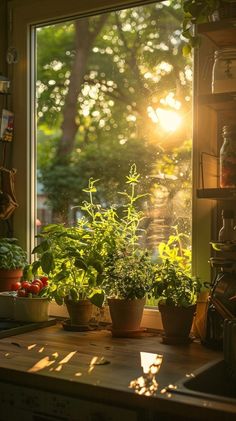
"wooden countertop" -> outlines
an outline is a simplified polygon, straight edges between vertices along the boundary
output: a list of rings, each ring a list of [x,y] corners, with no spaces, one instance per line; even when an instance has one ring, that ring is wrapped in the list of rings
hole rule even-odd
[[[186,346],[175,346],[161,344],[161,338],[158,334],[136,339],[113,338],[108,330],[85,332],[73,332],[65,331],[59,322],[57,325],[6,338],[0,340],[0,381],[6,381],[67,395],[130,408],[147,408],[154,411],[167,411],[171,413],[186,413],[186,408],[198,408],[198,413],[201,418],[207,413],[206,419],[209,419],[209,414],[222,420],[222,414],[227,413],[227,421],[230,413],[236,414],[233,409],[218,403],[190,397],[164,393],[163,389],[170,384],[174,384],[183,377],[190,374],[201,366],[222,356],[222,353],[210,350],[197,343],[192,343]],[[140,360],[148,362],[148,358],[153,358],[151,354],[159,354],[161,365],[157,368],[158,372],[154,378],[158,384],[153,383],[151,376],[144,375]],[[144,378],[144,386],[140,387],[140,378]]]

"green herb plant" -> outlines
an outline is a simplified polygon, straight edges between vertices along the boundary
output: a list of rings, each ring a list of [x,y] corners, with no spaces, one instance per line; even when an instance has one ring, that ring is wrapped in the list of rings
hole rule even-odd
[[[153,273],[153,267],[150,256],[147,251],[140,248],[140,237],[144,234],[140,224],[144,218],[144,213],[137,208],[137,202],[147,194],[137,194],[136,192],[139,182],[140,176],[137,172],[136,165],[132,164],[126,183],[129,191],[120,192],[124,199],[124,203],[120,212],[114,211],[114,215],[113,224],[111,224],[111,240],[108,244],[106,262],[104,266],[104,279],[102,284],[107,296],[111,298],[128,299],[143,298],[150,290]]]
[[[191,274],[191,249],[183,247],[183,241],[187,238],[187,234],[179,233],[177,227],[173,227],[175,231],[175,234],[170,236],[167,242],[160,242],[158,249],[160,262],[156,264],[155,275],[153,285],[153,295],[157,300],[157,304],[159,303],[168,305],[186,307],[196,304],[198,295],[205,285],[198,277],[193,277]]]
[[[18,241],[16,238],[0,238],[0,269],[8,270],[17,269],[22,269],[26,266],[27,262],[27,254],[23,249],[18,243],[17,245]]]
[[[76,226],[68,227],[61,224],[53,224],[46,226],[38,236],[41,240],[40,244],[34,248],[33,253],[39,257],[31,266],[33,275],[41,271],[49,276],[49,291],[58,304],[62,304],[66,296],[76,300],[88,298],[95,304],[101,306],[105,296],[128,299],[144,297],[150,288],[153,269],[150,257],[146,251],[140,251],[139,240],[142,232],[140,225],[144,215],[136,206],[137,201],[146,195],[136,194],[136,188],[139,182],[139,176],[134,163],[131,167],[126,183],[129,187],[129,191],[120,192],[124,199],[124,203],[121,209],[117,209],[114,203],[107,208],[95,203],[94,196],[97,190],[96,186],[97,180],[90,179],[87,188],[83,191],[89,195],[89,201],[84,201],[80,209],[84,216],[78,220]]]

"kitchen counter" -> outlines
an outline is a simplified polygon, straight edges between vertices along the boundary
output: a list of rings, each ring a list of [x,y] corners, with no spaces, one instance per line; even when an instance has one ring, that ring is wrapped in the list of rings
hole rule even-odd
[[[108,330],[81,332],[64,331],[59,321],[58,325],[6,338],[0,340],[0,403],[1,407],[0,420],[5,421],[13,418],[1,418],[2,414],[11,410],[17,414],[22,410],[22,421],[59,419],[66,420],[103,420],[108,421],[129,420],[148,421],[173,419],[177,420],[204,419],[236,419],[236,406],[212,400],[172,393],[165,388],[169,385],[173,385],[185,376],[191,376],[194,370],[215,359],[222,357],[222,353],[208,349],[196,342],[182,346],[162,345],[160,335],[151,333],[139,339],[113,338]],[[34,418],[33,412],[49,414],[59,418]],[[79,409],[80,416],[76,417]]]

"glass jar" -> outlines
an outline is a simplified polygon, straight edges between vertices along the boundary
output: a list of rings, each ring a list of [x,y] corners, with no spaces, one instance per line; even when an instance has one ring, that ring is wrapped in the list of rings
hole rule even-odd
[[[235,211],[226,209],[222,210],[222,226],[219,231],[218,238],[219,241],[221,242],[234,241],[235,239],[236,233],[234,229],[234,212]]]
[[[236,125],[225,125],[222,132],[224,141],[220,150],[220,187],[225,188],[236,188]]]
[[[212,93],[217,93],[232,92],[236,91],[236,49],[232,48],[222,48],[214,52],[214,61],[212,73]]]

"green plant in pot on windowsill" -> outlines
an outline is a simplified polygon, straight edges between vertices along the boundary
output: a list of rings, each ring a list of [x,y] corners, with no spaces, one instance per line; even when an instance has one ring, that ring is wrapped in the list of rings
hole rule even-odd
[[[27,263],[27,255],[23,248],[18,244],[18,240],[15,238],[0,238],[0,291],[10,291],[14,283],[20,281],[23,274],[23,270]]]
[[[123,192],[119,193],[125,198],[125,203],[120,210],[119,215],[115,210],[113,220],[110,224],[110,235],[107,244],[107,257],[104,266],[103,280],[102,285],[106,294],[112,321],[112,332],[114,336],[128,336],[139,332],[146,297],[149,293],[152,281],[153,273],[153,267],[150,256],[147,251],[141,249],[139,243],[139,238],[142,232],[141,227],[141,222],[144,217],[143,213],[137,209],[137,201],[146,195],[140,195],[136,194],[136,189],[139,182],[139,175],[136,170],[136,166],[132,164],[127,180],[127,184],[129,188],[128,192]]]
[[[107,261],[107,265],[105,269],[105,279],[103,283],[103,287],[106,293],[112,321],[112,332],[114,336],[124,336],[135,335],[135,332],[139,333],[146,298],[150,291],[150,286],[153,274],[153,267],[149,256],[146,251],[137,250],[130,250],[129,245],[123,249],[117,250]]]
[[[182,34],[185,39],[186,39],[186,43],[183,48],[183,54],[187,55],[191,52],[192,48],[199,45],[199,38],[195,35],[194,30],[195,24],[198,24],[226,19],[235,18],[236,16],[236,0],[182,0],[183,13]]]
[[[37,253],[38,259],[32,264],[32,268],[34,275],[40,271],[48,275],[48,292],[50,299],[54,299],[59,306],[65,303],[69,314],[71,325],[88,325],[92,315],[92,304],[102,306],[104,299],[104,294],[100,287],[100,276],[102,269],[101,258],[96,249],[93,233],[83,219],[75,226],[67,227],[62,224],[52,224],[45,227],[39,235],[41,241],[39,245],[34,248],[33,253]]]
[[[159,246],[160,263],[156,265],[155,279],[153,285],[153,295],[157,300],[159,310],[161,315],[164,332],[163,338],[163,342],[169,344],[183,344],[189,342],[189,336],[195,312],[198,295],[204,286],[202,281],[199,278],[191,276],[191,253],[189,249],[181,247],[184,234],[178,233],[171,235],[169,239],[166,243],[162,242]]]

